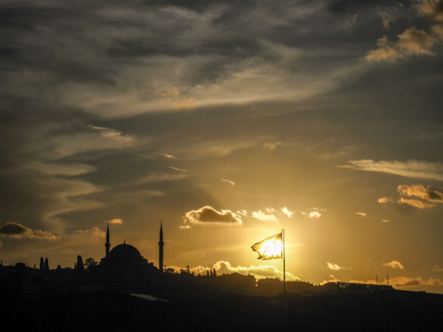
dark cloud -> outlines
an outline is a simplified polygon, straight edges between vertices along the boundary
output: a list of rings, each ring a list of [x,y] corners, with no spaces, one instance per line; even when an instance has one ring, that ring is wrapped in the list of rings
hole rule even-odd
[[[189,225],[196,224],[206,224],[204,223],[213,224],[223,224],[230,225],[234,224],[236,225],[241,224],[241,219],[239,215],[233,212],[228,210],[224,210],[218,211],[208,205],[197,210],[188,211],[183,218],[185,224]]]
[[[44,232],[40,230],[33,230],[18,223],[13,222],[9,222],[0,228],[0,236],[6,237],[17,238],[25,238],[48,239],[56,239],[56,236],[50,233]]]

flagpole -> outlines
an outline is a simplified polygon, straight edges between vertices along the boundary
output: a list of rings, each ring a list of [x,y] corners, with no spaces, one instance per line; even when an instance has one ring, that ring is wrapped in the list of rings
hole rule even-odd
[[[285,265],[285,236],[284,229],[282,229],[282,233],[283,251],[283,274],[284,284],[283,291],[283,295],[285,295],[286,291],[286,286],[285,281],[286,283]]]

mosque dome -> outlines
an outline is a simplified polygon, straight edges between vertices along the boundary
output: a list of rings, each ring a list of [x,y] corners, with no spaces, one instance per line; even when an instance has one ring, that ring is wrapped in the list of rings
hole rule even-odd
[[[118,245],[112,249],[109,253],[108,258],[113,261],[126,262],[137,262],[144,261],[144,260],[139,251],[134,247],[125,243]]]

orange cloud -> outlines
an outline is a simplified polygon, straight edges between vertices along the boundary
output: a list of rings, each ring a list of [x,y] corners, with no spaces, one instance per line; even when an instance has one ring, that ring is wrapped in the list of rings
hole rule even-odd
[[[386,204],[393,201],[392,198],[384,197],[382,197],[378,199],[378,203],[382,204]]]
[[[404,269],[404,267],[399,261],[393,260],[393,261],[386,263],[381,264],[384,266],[390,267],[394,269]]]
[[[337,271],[342,270],[347,270],[347,268],[342,267],[337,264],[332,263],[328,262],[327,264],[327,268],[331,270]]]
[[[400,35],[398,35],[399,40],[396,42],[390,42],[386,35],[379,39],[377,44],[379,47],[378,49],[369,51],[366,57],[366,61],[376,61],[393,60],[414,55],[419,55],[423,54],[428,55],[434,55],[431,48],[437,43],[437,39],[430,35],[425,30],[419,30],[414,27],[412,27],[405,31]]]
[[[194,109],[197,105],[197,104],[194,98],[190,98],[186,99],[179,101],[173,103],[173,107],[175,111],[180,111],[186,109]]]
[[[432,204],[417,200],[413,199],[408,199],[401,197],[398,201],[399,204],[405,204],[422,209],[435,207],[435,204]]]
[[[430,187],[426,188],[424,186],[420,185],[411,185],[413,186],[405,185],[399,185],[397,189],[398,192],[403,196],[414,196],[424,200],[435,201],[443,201],[443,193],[440,192],[436,189]]]
[[[418,13],[422,15],[422,16],[426,16],[436,21],[443,21],[443,1],[441,0],[415,0],[415,8],[417,9]]]
[[[443,203],[443,194],[435,188],[428,187],[428,189],[421,185],[411,185],[413,186],[405,185],[399,185],[397,190],[401,196],[412,197],[416,197],[422,200],[420,200],[401,197],[398,201],[398,203],[403,204],[407,204],[422,209],[431,208],[437,205],[435,203]]]
[[[443,26],[439,24],[435,24],[429,33],[424,30],[420,30],[415,27],[411,27],[398,36],[398,41],[391,43],[385,35],[377,41],[378,49],[369,51],[366,56],[366,60],[376,62],[390,60],[390,61],[414,55],[434,55],[432,49],[439,39],[443,41]],[[415,0],[414,7],[421,16],[427,17],[434,21],[443,22],[443,0]],[[389,31],[390,23],[394,21],[393,16],[383,12],[382,15],[384,27]]]
[[[106,222],[106,223],[113,224],[122,224],[123,222],[123,220],[116,218],[117,219],[113,219]]]
[[[384,36],[378,40],[377,44],[379,47],[378,49],[369,51],[366,57],[367,62],[368,61],[375,61],[377,62],[387,60],[394,60],[400,57],[401,56],[396,48],[395,44],[389,41],[387,37],[388,36]]]
[[[390,283],[396,287],[405,288],[413,288],[423,286],[443,286],[443,281],[439,279],[430,278],[426,280],[421,277],[415,278],[401,276],[399,277],[394,277],[389,279]]]

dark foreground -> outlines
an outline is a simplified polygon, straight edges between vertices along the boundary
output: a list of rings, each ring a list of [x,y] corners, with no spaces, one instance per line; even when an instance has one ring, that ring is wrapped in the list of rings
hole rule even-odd
[[[11,326],[14,330],[47,331],[213,331],[398,331],[443,331],[443,295],[395,291],[367,294],[329,294],[309,296],[287,294],[286,305],[282,307],[282,297],[269,297],[225,294],[216,296],[210,299],[172,298],[162,301],[151,301],[122,293],[100,291],[88,293],[66,293],[50,296],[15,294],[2,294],[0,305],[3,326]]]

